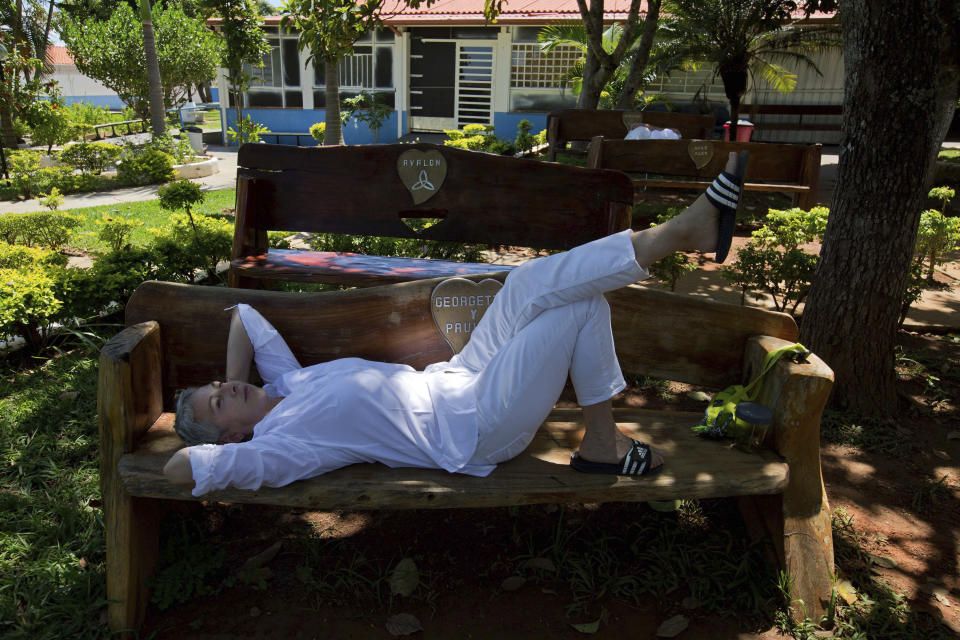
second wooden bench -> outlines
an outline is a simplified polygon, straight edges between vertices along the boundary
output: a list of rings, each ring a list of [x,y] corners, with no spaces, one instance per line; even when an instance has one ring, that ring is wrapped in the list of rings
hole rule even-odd
[[[643,194],[647,189],[704,190],[723,169],[730,152],[750,151],[750,157],[747,168],[745,190],[788,193],[794,198],[794,205],[806,210],[816,206],[818,199],[821,148],[819,144],[808,145],[694,140],[622,140],[606,139],[598,136],[592,140],[588,149],[588,167],[616,169],[632,175],[638,201],[643,200]]]
[[[350,253],[274,250],[268,248],[268,230],[359,235],[564,250],[629,227],[633,191],[629,179],[620,172],[592,170],[424,144],[340,146],[309,148],[249,143],[240,148],[238,158],[236,219],[229,285],[251,289],[265,279],[273,279],[366,286],[436,277],[490,272],[506,268],[496,265],[415,258],[371,256]],[[435,223],[419,230],[407,224],[405,219],[432,219]]]

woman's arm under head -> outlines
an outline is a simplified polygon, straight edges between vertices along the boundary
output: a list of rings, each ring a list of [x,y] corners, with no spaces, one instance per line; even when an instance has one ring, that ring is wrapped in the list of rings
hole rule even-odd
[[[185,447],[176,452],[165,465],[163,471],[164,475],[169,482],[180,485],[193,486],[194,482],[190,460],[190,447]]]

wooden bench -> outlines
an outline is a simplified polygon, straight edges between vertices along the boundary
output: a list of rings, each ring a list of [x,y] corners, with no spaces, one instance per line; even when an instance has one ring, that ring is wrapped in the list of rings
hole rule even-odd
[[[715,123],[714,115],[697,115],[672,112],[568,109],[551,112],[547,119],[547,141],[549,146],[548,159],[555,162],[558,151],[583,154],[581,150],[565,148],[569,142],[589,142],[594,136],[601,136],[605,138],[623,139],[632,126],[641,123],[678,130],[683,138],[713,139]]]
[[[842,105],[830,105],[818,104],[814,105],[792,104],[752,104],[741,106],[741,116],[749,120],[761,130],[814,131],[829,131],[838,132],[842,129],[840,119],[843,111]],[[814,117],[821,119],[817,122],[804,121],[804,117]],[[832,122],[823,122],[822,117],[831,117]],[[768,120],[765,116],[772,116],[777,117],[777,121]],[[789,117],[785,121],[782,117]]]
[[[261,138],[273,138],[276,143],[280,145],[280,138],[285,137],[294,137],[296,141],[295,145],[300,147],[300,138],[307,138],[313,141],[312,146],[320,145],[319,144],[309,131],[305,132],[301,131],[300,132],[290,131],[286,132],[280,131],[271,131],[259,134]]]
[[[370,288],[303,294],[146,282],[137,289],[126,307],[126,327],[102,348],[98,392],[102,490],[106,531],[107,594],[110,626],[113,630],[136,629],[148,602],[147,581],[157,559],[159,514],[171,500],[196,501],[188,488],[168,483],[161,472],[165,463],[183,444],[171,428],[174,390],[221,377],[230,317],[224,308],[242,301],[255,306],[284,335],[300,362],[306,365],[349,356],[410,364],[417,368],[450,358],[452,351],[431,319],[431,293],[441,280],[422,280]],[[281,505],[318,510],[492,507],[545,503],[639,501],[739,496],[743,510],[763,516],[747,519],[773,539],[771,550],[791,576],[791,597],[803,599],[807,616],[818,620],[830,598],[833,561],[830,513],[822,482],[819,453],[819,419],[832,384],[832,371],[813,355],[806,364],[778,363],[758,398],[775,413],[766,448],[750,454],[723,443],[694,437],[690,429],[701,414],[623,409],[616,416],[621,426],[665,451],[667,465],[657,476],[637,479],[576,473],[567,464],[582,432],[579,410],[555,410],[524,454],[500,466],[486,479],[433,470],[390,469],[378,464],[355,465],[283,487],[246,491],[229,489],[204,496],[204,500]],[[797,326],[788,315],[714,302],[633,285],[608,293],[618,356],[624,371],[720,388],[756,371],[765,354],[797,338]]]
[[[366,286],[450,275],[463,275],[497,270],[492,265],[426,259],[371,256],[347,253],[268,250],[267,232],[273,230],[361,235],[529,247],[540,249],[566,249],[629,227],[632,190],[629,180],[619,172],[590,170],[424,144],[337,146],[311,148],[255,144],[242,146],[238,155],[236,223],[229,281],[233,287],[254,288],[263,278]],[[409,218],[438,220],[435,224],[417,232],[403,221]]]
[[[817,205],[821,150],[820,144],[806,145],[745,142],[667,140],[626,141],[594,137],[588,148],[588,167],[615,169],[631,174],[636,190],[636,200],[641,202],[646,189],[675,189],[703,191],[724,168],[729,152],[750,151],[745,187],[747,191],[783,192],[793,196],[795,206],[808,210]]]

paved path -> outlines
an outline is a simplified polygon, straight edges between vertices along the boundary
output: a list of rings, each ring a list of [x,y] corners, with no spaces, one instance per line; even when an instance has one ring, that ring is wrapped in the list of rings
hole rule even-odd
[[[65,195],[61,210],[98,206],[111,206],[121,203],[156,199],[158,190],[161,185],[148,185],[148,186],[117,189],[112,191]],[[237,156],[237,147],[208,146],[208,154],[218,158],[218,172],[206,177],[193,180],[202,185],[202,189],[208,191],[234,188],[236,180]],[[0,213],[21,213],[45,210],[38,200],[32,199],[15,203],[4,202],[0,203]]]
[[[925,291],[921,300],[912,307],[905,324],[905,328],[917,330],[960,330],[960,255],[956,255],[956,260],[942,266],[938,271],[938,279],[947,284],[947,288],[937,291]],[[706,297],[735,304],[740,302],[739,292],[733,290],[719,275],[718,265],[708,262],[704,267],[679,279],[677,291],[689,295]],[[156,199],[158,185],[114,190],[110,192],[70,195],[65,196],[64,209],[95,206],[107,206],[125,202]],[[208,153],[219,159],[219,171],[213,175],[195,180],[206,190],[230,189],[235,187],[237,148],[232,147],[208,146]],[[829,206],[837,176],[838,152],[837,147],[825,147],[821,158],[820,202]],[[0,203],[0,213],[44,210],[37,200],[13,203]],[[490,255],[491,260],[503,264],[514,264],[529,258],[523,255]],[[774,308],[768,296],[749,297],[747,305]],[[732,253],[726,264],[734,262],[736,249],[746,243],[746,238],[735,238]],[[947,142],[945,146],[960,148],[960,142]]]

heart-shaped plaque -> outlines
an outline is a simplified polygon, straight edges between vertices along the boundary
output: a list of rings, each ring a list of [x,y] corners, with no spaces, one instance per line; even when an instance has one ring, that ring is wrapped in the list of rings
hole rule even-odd
[[[442,185],[446,176],[447,171],[446,158],[437,150],[422,151],[411,149],[400,154],[397,161],[397,170],[401,180],[411,194],[414,204],[421,204],[437,193]]]
[[[445,280],[434,288],[430,300],[432,315],[438,329],[455,353],[459,353],[466,344],[477,324],[483,316],[497,293],[502,288],[502,283],[493,279],[485,279],[477,283],[464,278],[454,277]]]
[[[688,153],[697,169],[701,169],[711,161],[714,155],[714,147],[710,141],[702,140],[692,140],[688,146]]]
[[[644,120],[643,112],[637,111],[624,111],[622,114],[622,121],[627,131],[629,131],[638,124],[642,124]]]

